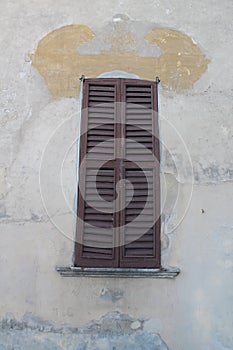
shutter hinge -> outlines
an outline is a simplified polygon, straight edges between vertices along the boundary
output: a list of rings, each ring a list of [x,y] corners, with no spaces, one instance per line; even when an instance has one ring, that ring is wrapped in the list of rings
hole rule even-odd
[[[85,79],[85,75],[80,75],[82,76],[78,79],[81,81],[84,81]]]

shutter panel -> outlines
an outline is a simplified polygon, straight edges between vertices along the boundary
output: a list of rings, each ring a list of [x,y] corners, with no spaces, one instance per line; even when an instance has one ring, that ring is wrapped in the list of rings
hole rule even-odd
[[[125,209],[122,220],[121,245],[121,250],[120,267],[160,267],[160,216],[159,153],[157,106],[157,84],[153,82],[143,81],[133,81],[129,80],[124,82],[122,89],[125,101],[124,115],[125,123],[125,151],[124,174],[126,182],[124,191]]]
[[[116,97],[117,95],[117,84],[116,80],[104,79],[88,79],[84,81],[83,89],[82,122],[82,131],[80,153],[81,162],[79,179],[77,233],[76,254],[76,265],[81,266],[104,267],[112,267],[118,265],[118,255],[115,248],[116,244],[115,222],[117,216],[116,212],[115,193],[115,184],[117,180],[116,175],[117,173],[114,160],[115,156],[114,147],[114,137],[116,137],[116,127],[115,123],[117,111]]]

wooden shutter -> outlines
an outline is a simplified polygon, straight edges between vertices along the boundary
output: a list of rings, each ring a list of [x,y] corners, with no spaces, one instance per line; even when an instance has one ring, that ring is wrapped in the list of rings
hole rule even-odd
[[[115,247],[117,245],[116,240],[117,236],[115,227],[117,218],[115,200],[115,185],[118,180],[115,160],[115,140],[117,132],[117,126],[116,122],[117,116],[117,81],[109,79],[88,79],[84,81],[83,90],[82,117],[82,123],[80,143],[80,169],[79,180],[77,230],[76,257],[76,265],[82,266],[103,267],[118,267],[118,253]]]
[[[120,254],[120,267],[160,267],[160,210],[159,153],[158,120],[157,83],[153,82],[137,80],[124,80],[122,84],[122,93],[124,97],[123,117],[125,125],[124,134],[125,141],[124,158],[124,177],[126,180],[124,191],[125,208],[122,218],[121,243]]]
[[[148,81],[119,79],[87,79],[84,83],[81,148],[80,157],[81,161],[79,181],[77,238],[76,251],[76,266],[106,267],[160,267],[160,199],[159,176],[159,153],[157,105],[157,83]],[[125,186],[121,186],[116,197],[116,184],[121,180],[125,180]]]

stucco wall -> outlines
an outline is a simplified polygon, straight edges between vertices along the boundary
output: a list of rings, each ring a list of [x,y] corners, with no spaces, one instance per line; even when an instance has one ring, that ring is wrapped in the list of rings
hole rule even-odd
[[[0,316],[2,327],[0,342],[2,349],[19,328],[44,332],[48,323],[52,334],[56,328],[63,329],[80,327],[109,313],[112,319],[127,314],[132,323],[139,322],[136,332],[159,333],[171,350],[228,350],[233,348],[232,331],[232,229],[233,163],[232,158],[233,128],[231,123],[233,106],[232,62],[232,16],[233,4],[231,0],[178,1],[117,1],[91,0],[85,1],[43,0],[39,2],[22,0],[0,2],[1,16],[1,55],[0,182],[0,240],[1,244],[0,267],[1,278],[0,299]],[[75,219],[73,212],[76,187],[76,141],[79,124],[79,74],[83,73],[90,77],[117,69],[149,79],[159,75],[162,80],[160,90],[160,110],[161,138],[164,144],[162,162],[163,183],[167,186],[164,214],[166,236],[163,254],[164,264],[180,267],[182,273],[174,280],[140,279],[62,278],[55,270],[56,265],[71,265],[74,245]],[[62,35],[69,25],[86,26],[81,37],[84,43],[76,57],[77,34],[74,30],[74,42],[67,44],[63,36],[59,45],[51,32],[61,31]],[[52,41],[49,45],[59,51],[59,61],[54,61],[47,52],[39,49],[47,37]],[[62,348],[70,350],[75,339],[64,337],[58,342]],[[93,33],[93,42],[85,44],[87,33]],[[9,338],[3,330],[13,332]],[[123,45],[122,53],[116,50]],[[113,17],[122,20],[112,22]],[[123,33],[124,41],[119,41]],[[177,52],[177,44],[182,50]]]

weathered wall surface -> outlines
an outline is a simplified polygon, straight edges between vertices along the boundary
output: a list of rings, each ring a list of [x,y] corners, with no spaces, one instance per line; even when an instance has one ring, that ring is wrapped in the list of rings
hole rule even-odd
[[[159,349],[167,348],[154,333],[158,333],[171,350],[228,350],[233,348],[232,331],[232,232],[233,162],[232,157],[233,141],[232,110],[233,85],[229,75],[233,68],[232,53],[232,1],[165,1],[113,1],[97,0],[84,1],[43,0],[39,2],[22,0],[1,2],[0,43],[1,50],[0,67],[1,76],[0,157],[0,240],[1,244],[0,267],[1,278],[0,297],[0,316],[1,322],[0,349],[17,348],[20,329],[23,337],[30,331],[28,347],[34,342],[35,348],[80,349],[91,348],[121,348],[126,341],[122,332],[109,336],[101,321],[95,321],[93,328],[85,325],[106,315],[113,323],[120,319],[120,329],[124,329],[126,317],[132,344],[140,337]],[[83,73],[91,78],[116,69],[148,79],[161,78],[160,101],[161,137],[164,145],[162,166],[165,191],[164,224],[167,235],[164,241],[163,264],[180,267],[181,273],[175,280],[63,278],[55,271],[55,266],[72,264],[75,217],[73,213],[76,184],[76,138],[79,126],[79,76]],[[86,332],[96,336],[92,343],[88,343]],[[24,349],[21,341],[17,349]]]

